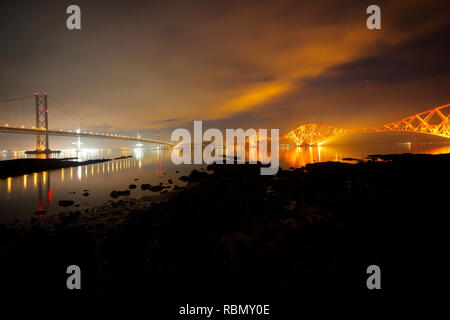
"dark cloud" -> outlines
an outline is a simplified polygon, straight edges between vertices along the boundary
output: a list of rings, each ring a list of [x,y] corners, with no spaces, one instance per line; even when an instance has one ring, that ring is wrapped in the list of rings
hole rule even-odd
[[[383,48],[376,56],[363,57],[354,61],[334,67],[330,69],[319,77],[314,78],[307,81],[307,86],[330,86],[368,82],[379,84],[390,84],[399,82],[412,81],[435,76],[450,75],[450,63],[448,63],[448,54],[450,51],[450,43],[447,38],[450,33],[450,26],[446,26],[445,28],[433,33],[422,36],[397,46],[391,46]]]

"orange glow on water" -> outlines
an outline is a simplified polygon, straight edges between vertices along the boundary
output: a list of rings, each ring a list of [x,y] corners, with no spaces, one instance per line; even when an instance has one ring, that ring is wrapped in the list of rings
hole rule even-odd
[[[12,188],[12,179],[13,178],[9,177],[7,179],[7,192],[10,193]]]
[[[426,152],[426,153],[435,155],[436,154],[441,154],[450,153],[450,145],[448,146],[442,146],[434,148]]]

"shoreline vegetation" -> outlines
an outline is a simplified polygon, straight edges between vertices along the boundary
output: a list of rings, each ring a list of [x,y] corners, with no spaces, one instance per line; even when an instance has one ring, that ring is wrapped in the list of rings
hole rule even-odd
[[[6,160],[0,161],[0,178],[4,178],[18,176],[31,173],[57,169],[73,167],[106,162],[108,161],[122,159],[132,157],[130,156],[124,156],[111,159],[97,159],[81,161],[71,161],[78,158],[49,159],[27,159],[29,158]]]
[[[422,279],[413,272],[418,269],[432,284],[434,275],[443,274],[436,269],[443,260],[448,237],[443,220],[446,214],[448,191],[441,183],[449,181],[450,155],[401,154],[397,155],[374,155],[358,163],[326,162],[309,164],[304,167],[281,170],[275,176],[260,176],[259,165],[210,165],[205,172],[196,170],[178,179],[188,182],[187,186],[167,194],[161,200],[120,198],[93,209],[71,211],[51,216],[33,217],[29,223],[13,226],[0,225],[0,253],[3,262],[0,268],[0,274],[9,276],[2,280],[7,292],[34,294],[43,290],[49,295],[127,296],[152,297],[157,301],[192,301],[196,299],[244,299],[250,297],[257,301],[278,301],[282,299],[322,297],[357,298],[404,294],[412,287],[420,287]],[[366,285],[366,268],[374,263],[389,275],[382,278],[384,291],[380,293],[368,291]],[[79,265],[83,273],[83,290],[74,293],[65,289],[65,268],[71,264]],[[431,268],[428,261],[434,260]]]

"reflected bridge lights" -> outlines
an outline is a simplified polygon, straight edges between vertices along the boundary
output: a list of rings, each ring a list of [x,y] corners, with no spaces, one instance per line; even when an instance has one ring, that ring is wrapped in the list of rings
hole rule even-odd
[[[134,158],[138,159],[142,159],[143,157],[143,152],[142,148],[134,148],[133,151]]]

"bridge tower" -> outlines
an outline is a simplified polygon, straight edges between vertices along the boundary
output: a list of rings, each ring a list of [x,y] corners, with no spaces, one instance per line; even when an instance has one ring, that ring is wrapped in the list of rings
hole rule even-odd
[[[26,151],[25,154],[44,154],[48,155],[54,153],[59,153],[62,151],[54,151],[50,150],[49,146],[49,142],[48,131],[49,130],[48,123],[48,111],[47,94],[40,95],[38,91],[35,94],[35,101],[36,123],[35,129],[36,139],[36,149],[32,151]]]
[[[49,152],[48,124],[48,111],[47,98],[47,94],[41,95],[37,92],[35,94],[36,122],[36,128],[38,129],[36,132],[36,152]]]

